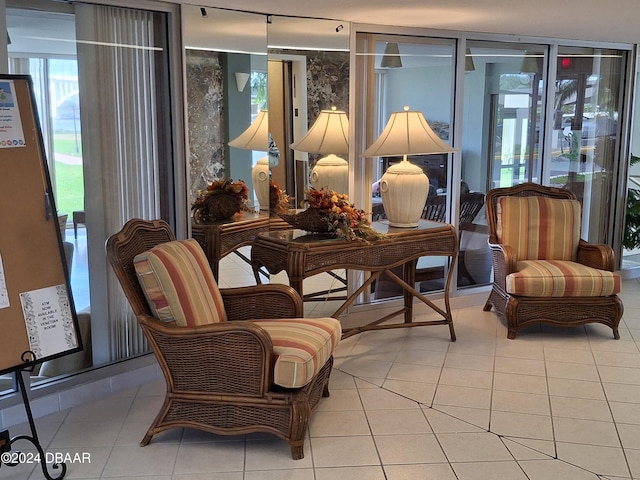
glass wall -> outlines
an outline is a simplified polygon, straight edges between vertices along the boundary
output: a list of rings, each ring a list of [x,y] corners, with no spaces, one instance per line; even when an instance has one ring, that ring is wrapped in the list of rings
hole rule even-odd
[[[72,5],[55,1],[7,1],[9,73],[30,74],[34,85],[34,94],[55,192],[55,202],[60,218],[66,217],[69,230],[63,232],[70,270],[71,287],[85,350],[72,356],[46,362],[32,373],[32,381],[44,381],[79,370],[128,358],[148,352],[148,347],[118,283],[107,264],[104,249],[105,240],[131,217],[163,218],[175,225],[175,177],[177,163],[169,87],[168,13],[77,3]],[[70,229],[76,219],[77,232]]]
[[[492,188],[505,187],[524,182],[539,182],[542,162],[542,130],[546,87],[543,73],[547,47],[536,45],[473,41],[466,42],[462,128],[460,208],[458,228],[460,232],[460,251],[458,274],[458,287],[488,284],[491,279],[491,263],[487,244],[488,232],[483,208],[484,194]]]
[[[545,85],[543,75],[546,48],[542,46],[470,41],[467,44],[467,53],[473,61],[473,68],[466,68],[464,84],[462,176],[472,190],[484,192],[492,188],[505,187],[524,182],[539,181],[542,151],[541,146],[541,128],[543,124],[543,100],[545,96]]]
[[[569,189],[574,192],[583,205],[583,237],[591,242],[610,243],[612,238],[612,224],[615,208],[613,190],[617,183],[617,171],[626,160],[619,157],[621,142],[619,121],[623,102],[624,76],[627,54],[619,50],[571,47],[559,47],[555,64],[556,76],[553,110],[553,123],[550,158],[548,169],[548,184]]]
[[[456,46],[454,40],[394,35],[380,35],[360,33],[356,55],[359,72],[367,88],[361,91],[367,98],[361,101],[365,109],[364,146],[368,147],[380,135],[392,113],[402,111],[407,107],[412,110],[421,112],[436,135],[445,142],[452,143],[453,110]],[[431,155],[409,155],[408,160],[414,165],[420,167],[428,178],[429,189],[422,216],[425,220],[451,222],[450,199],[457,192],[457,188],[450,189],[453,156],[447,153]],[[371,172],[371,195],[369,199],[373,221],[385,220],[387,216],[381,197],[381,178],[390,166],[398,163],[403,157],[390,156],[365,159]],[[418,260],[416,275],[417,287],[424,292],[443,289],[448,259],[441,257],[425,257]],[[373,298],[377,300],[389,298],[402,293],[397,285],[382,276],[375,284]]]
[[[431,127],[444,139],[456,139],[458,154],[429,158],[424,166],[433,190],[424,206],[427,213],[430,201],[442,197],[443,213],[436,220],[455,223],[461,236],[457,273],[457,288],[490,284],[491,264],[486,242],[488,237],[483,205],[485,193],[490,189],[531,182],[568,188],[575,192],[583,206],[583,239],[617,246],[613,231],[615,214],[625,207],[615,193],[627,167],[622,138],[625,100],[625,77],[630,49],[565,46],[559,43],[542,44],[489,41],[461,38],[444,47],[448,40],[418,36],[381,35],[358,32],[356,59],[359,84],[367,87],[360,91],[364,125],[357,135],[364,149],[374,141],[391,111],[401,103],[420,105]],[[372,211],[375,219],[384,218],[377,182],[392,159],[381,158],[359,172],[371,179]],[[386,47],[393,42],[399,62],[382,65]],[[410,63],[416,61],[428,61],[429,67],[422,66],[422,77],[417,77]],[[411,78],[418,79],[419,84],[409,84]],[[416,54],[411,48],[423,49]]]

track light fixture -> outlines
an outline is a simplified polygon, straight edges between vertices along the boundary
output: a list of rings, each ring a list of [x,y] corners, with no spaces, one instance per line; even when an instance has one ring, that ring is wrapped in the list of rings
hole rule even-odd
[[[207,18],[208,16],[208,14],[205,8],[203,7],[200,8],[201,15],[203,18]]]
[[[340,24],[336,27],[335,31],[338,32],[339,32],[344,28],[342,24]]]

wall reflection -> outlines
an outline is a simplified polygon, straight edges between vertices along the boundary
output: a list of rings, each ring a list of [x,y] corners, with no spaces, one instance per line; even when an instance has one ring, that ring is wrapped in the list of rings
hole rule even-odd
[[[252,192],[251,204],[258,208],[258,200],[252,180],[252,169],[264,152],[228,146],[229,140],[236,138],[248,128],[266,103],[266,53],[267,23],[264,15],[192,6],[183,6],[185,56],[186,62],[187,120],[189,151],[190,194],[192,200],[197,196],[197,192],[213,180],[224,178],[245,181]],[[263,150],[267,150],[266,140]]]
[[[325,155],[319,153],[315,154],[301,149],[293,150],[290,145],[302,139],[323,110],[329,110],[333,107],[348,114],[349,104],[349,25],[338,21],[279,17],[275,16],[268,28],[270,130],[281,153],[279,165],[272,169],[272,179],[284,187],[297,207],[304,207],[304,191],[309,187],[311,173],[317,161]],[[342,154],[343,158],[348,161],[348,155]]]

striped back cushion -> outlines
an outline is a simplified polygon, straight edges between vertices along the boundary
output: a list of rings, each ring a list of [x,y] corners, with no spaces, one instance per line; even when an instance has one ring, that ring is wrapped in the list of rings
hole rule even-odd
[[[180,326],[194,326],[226,321],[226,315],[221,294],[212,273],[209,263],[197,241],[191,239],[180,241],[174,241],[161,244],[135,257],[134,262],[136,273],[153,314],[162,321]]]
[[[580,236],[581,206],[577,200],[551,198],[535,196],[529,197],[499,197],[497,205],[497,235],[499,243],[509,245],[515,249],[517,260],[559,260],[576,261],[577,253]]]

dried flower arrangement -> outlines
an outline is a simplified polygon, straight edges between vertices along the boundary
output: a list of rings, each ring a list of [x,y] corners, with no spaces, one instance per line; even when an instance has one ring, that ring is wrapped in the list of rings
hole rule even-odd
[[[280,215],[283,219],[294,226],[313,232],[328,232],[343,236],[349,240],[366,239],[379,239],[384,236],[372,228],[363,210],[357,208],[347,199],[349,195],[322,188],[318,189],[309,189],[306,194],[309,205],[308,209],[296,215]]]
[[[197,199],[192,203],[191,208],[195,220],[201,223],[204,223],[228,219],[239,213],[250,210],[248,204],[249,200],[248,198],[249,190],[244,181],[240,180],[235,182],[231,179],[213,180],[204,190],[199,190]]]

